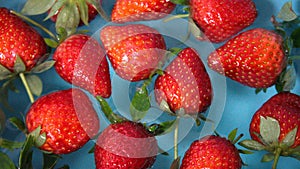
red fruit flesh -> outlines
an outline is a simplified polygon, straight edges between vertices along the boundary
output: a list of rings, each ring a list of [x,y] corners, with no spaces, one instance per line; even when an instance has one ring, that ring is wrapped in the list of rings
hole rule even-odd
[[[95,158],[96,168],[99,169],[146,169],[151,167],[155,161],[158,151],[158,147],[157,142],[154,136],[147,131],[142,124],[127,121],[123,122],[109,125],[101,134],[99,137],[96,145],[94,154]]]
[[[20,18],[17,16],[11,13],[8,9],[4,8],[0,8],[0,64],[12,71],[16,60],[16,56],[18,56],[22,59],[26,66],[26,70],[31,70],[35,66],[38,59],[39,59],[47,53],[47,47],[44,41],[42,36],[34,29]]]
[[[65,154],[73,152],[77,150],[83,146],[93,137],[98,133],[99,128],[99,120],[97,114],[94,109],[92,104],[89,99],[85,93],[78,89],[69,89],[51,93],[41,97],[33,103],[26,115],[26,125],[29,132],[31,132],[40,126],[41,128],[41,134],[46,132],[46,142],[39,148],[43,150],[51,152],[55,154]]]
[[[80,34],[76,34],[71,36],[58,46],[53,56],[53,58],[56,62],[54,66],[58,74],[65,80],[70,83],[83,88],[87,90],[96,96],[99,95],[105,98],[110,97],[111,93],[111,85],[109,69],[108,63],[106,59],[104,50],[95,39],[87,35]]]
[[[203,32],[204,32],[205,36],[199,39],[204,40],[210,40],[211,42],[218,43],[226,40],[240,31],[253,23],[257,16],[256,6],[252,0],[191,0],[190,3],[191,17]]]
[[[266,88],[272,86],[276,81],[278,77],[286,66],[286,59],[282,43],[284,42],[281,36],[271,31],[264,29],[260,28],[256,28],[251,30],[244,32],[238,35],[224,44],[224,45],[219,48],[208,57],[208,64],[211,69],[230,78],[247,86],[258,88]]]
[[[240,157],[239,153],[237,149],[230,141],[225,138],[220,137],[216,136],[207,136],[193,142],[190,147],[186,152],[182,161],[180,169],[202,169],[206,168],[213,169],[240,169],[242,166],[242,161]]]
[[[131,81],[138,81],[143,80],[149,78],[152,71],[156,69],[159,62],[163,60],[166,51],[166,45],[163,36],[156,30],[150,27],[144,25],[138,24],[129,24],[131,25],[119,26],[107,26],[103,28],[100,34],[101,39],[107,52],[108,57],[112,64],[112,66],[118,75],[124,79]]]
[[[171,110],[174,112],[180,109],[180,108],[184,108],[186,114],[193,114],[205,111],[211,103],[212,97],[212,88],[209,76],[206,71],[205,67],[196,51],[191,48],[186,48],[179,53],[177,57],[166,69],[164,74],[158,77],[155,83],[155,91],[156,99],[159,104],[164,100],[169,104]]]
[[[171,2],[167,0],[117,0],[114,7],[112,11],[112,21],[115,22],[120,23],[137,21],[144,20],[152,20],[159,19],[164,17],[172,12],[176,6],[176,5]]]
[[[300,96],[297,95],[292,93],[286,92],[283,93],[280,93],[275,95],[272,97],[259,108],[253,116],[250,125],[250,132],[252,139],[262,143],[261,141],[255,133],[260,133],[260,116],[265,117],[271,117],[275,119],[279,122],[280,128],[279,142],[282,142],[286,135],[298,125],[298,129],[296,137],[295,142],[291,147],[294,148],[300,145],[300,132],[299,128],[300,124]]]

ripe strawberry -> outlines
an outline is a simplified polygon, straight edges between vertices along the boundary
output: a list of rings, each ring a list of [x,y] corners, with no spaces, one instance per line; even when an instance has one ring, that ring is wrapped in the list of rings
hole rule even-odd
[[[46,95],[41,97],[33,103],[26,115],[26,125],[30,133],[38,127],[41,127],[41,134],[46,132],[46,142],[39,148],[56,154],[65,154],[73,152],[77,150],[86,144],[90,139],[96,135],[99,129],[99,120],[97,114],[94,109],[93,106],[88,97],[85,93],[78,89],[69,89],[67,90],[57,91]]]
[[[111,93],[111,84],[108,63],[106,59],[104,50],[96,40],[91,37],[87,35],[81,34],[76,34],[69,37],[59,45],[53,55],[53,58],[56,62],[54,66],[58,74],[65,80],[70,83],[83,88],[89,91],[95,96],[99,95],[106,98],[110,97]]]
[[[100,33],[100,37],[102,41],[107,52],[108,57],[111,62],[114,69],[118,75],[124,79],[131,81],[137,81],[149,78],[151,73],[157,66],[160,61],[164,58],[166,46],[163,36],[156,30],[150,27],[144,25],[138,24],[128,24],[130,25],[118,26],[105,26]]]
[[[142,124],[128,121],[125,121],[117,123],[111,124],[102,132],[97,141],[94,154],[96,166],[97,169],[135,169],[146,169],[151,167],[156,160],[156,156],[158,152],[158,147],[157,142],[155,138]]]
[[[11,71],[13,71],[14,65],[16,61],[16,56],[19,56],[23,61],[26,67],[26,70],[29,71],[34,67],[39,59],[47,53],[47,47],[41,35],[34,29],[20,18],[12,13],[7,9],[2,7],[0,10],[0,64],[2,65]]]
[[[210,106],[212,98],[212,88],[209,76],[206,71],[205,67],[201,60],[199,55],[194,49],[190,48],[184,48],[178,55],[174,60],[166,69],[164,74],[158,77],[155,83],[155,94],[157,102],[161,104],[163,100],[167,102],[170,109],[174,112],[178,111],[179,109],[184,108],[186,114],[193,114],[204,111]]]
[[[191,17],[199,28],[202,30],[205,35],[204,37],[198,37],[199,39],[204,40],[209,40],[212,42],[217,43],[222,42],[226,40],[237,33],[253,23],[257,16],[256,6],[252,0],[190,0],[190,9]]]
[[[112,15],[111,17],[113,22],[123,23],[124,22],[129,22],[145,20],[153,20],[162,18],[171,13],[174,9],[176,5],[170,1],[168,0],[117,0],[112,11]]]
[[[204,168],[215,169],[230,169],[228,168],[236,169],[240,169],[242,166],[242,161],[237,148],[230,141],[225,138],[217,136],[210,135],[204,137],[199,140],[194,141],[186,152],[182,161],[180,169],[200,169]]]
[[[208,57],[208,63],[209,67],[215,71],[228,77],[244,85],[256,88],[267,88],[273,85],[276,81],[283,70],[286,66],[286,60],[285,53],[283,47],[283,41],[282,37],[274,32],[265,29],[259,28],[254,28],[256,29],[249,30],[238,35],[224,44],[224,45],[219,48]]]

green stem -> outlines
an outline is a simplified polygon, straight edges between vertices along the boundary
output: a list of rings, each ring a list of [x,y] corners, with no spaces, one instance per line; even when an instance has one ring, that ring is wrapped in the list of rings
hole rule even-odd
[[[272,169],[276,169],[277,168],[277,164],[279,160],[280,155],[282,151],[283,150],[279,147],[278,147],[275,152],[275,156],[274,161],[272,167]]]
[[[175,122],[174,137],[174,159],[175,161],[178,157],[178,137],[179,125],[179,121],[180,117],[178,115],[177,118]]]
[[[57,40],[56,36],[50,31],[46,28],[40,24],[31,19],[30,18],[23,15],[15,11],[11,10],[10,12],[15,15],[34,25],[35,26],[36,26],[42,30],[55,40]]]
[[[300,55],[296,55],[294,56],[289,56],[289,60],[300,60]]]
[[[31,103],[33,103],[34,102],[34,98],[29,86],[25,77],[24,73],[20,73],[19,75],[23,84],[25,88]]]

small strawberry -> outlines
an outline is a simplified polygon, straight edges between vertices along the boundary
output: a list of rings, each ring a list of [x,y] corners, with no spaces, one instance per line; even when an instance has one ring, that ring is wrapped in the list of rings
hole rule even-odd
[[[12,13],[7,9],[2,7],[0,10],[0,64],[8,69],[13,72],[15,63],[17,58],[17,56],[21,58],[25,65],[28,72],[35,66],[39,59],[47,53],[47,47],[44,41],[42,36],[33,28],[25,22],[19,17]]]
[[[39,148],[42,150],[54,153],[55,154],[65,154],[73,152],[77,150],[86,144],[90,139],[96,135],[99,129],[99,120],[97,114],[94,109],[92,104],[88,97],[85,93],[78,89],[69,89],[67,90],[57,91],[46,95],[41,97],[32,104],[26,115],[26,125],[29,133],[41,126],[41,134],[45,133],[46,137],[45,143]]]
[[[153,20],[162,18],[171,13],[174,9],[176,5],[170,1],[168,0],[117,0],[113,8],[112,13],[111,20],[114,22],[120,23],[137,21],[146,20]]]
[[[211,83],[209,76],[206,71],[205,67],[195,49],[189,48],[184,48],[178,55],[168,66],[164,72],[164,74],[158,77],[155,83],[155,93],[157,102],[161,105],[163,100],[168,104],[170,109],[174,112],[178,111],[183,107],[185,114],[194,114],[202,112],[206,110],[210,106],[213,94]]]
[[[278,162],[279,156],[289,156],[294,157],[298,159],[300,158],[299,150],[300,140],[300,131],[298,128],[300,125],[300,96],[289,92],[282,92],[273,96],[260,107],[255,113],[252,118],[249,131],[253,140],[243,140],[240,144],[245,147],[254,150],[264,150],[269,151],[270,154],[266,154],[263,158],[263,162],[274,160],[273,167],[272,169],[275,169]]]
[[[99,95],[106,98],[110,97],[111,93],[111,85],[109,69],[108,63],[106,59],[104,50],[96,40],[91,37],[87,35],[81,34],[76,34],[69,37],[59,45],[53,55],[53,58],[56,62],[54,66],[58,74],[65,80],[70,83],[83,88],[89,91],[95,96]]]
[[[156,156],[158,152],[158,147],[157,142],[155,138],[142,124],[128,121],[124,121],[117,123],[111,124],[103,131],[99,137],[95,147],[94,157],[95,157],[96,168],[99,169],[146,169],[151,167],[156,160]]]
[[[215,71],[228,77],[244,85],[256,88],[267,88],[275,84],[280,75],[286,67],[286,62],[287,60],[283,46],[283,40],[281,36],[272,31],[267,30],[262,28],[257,28],[243,32],[227,42],[222,46],[218,48],[215,52],[211,53],[208,58],[208,63],[209,67]]]
[[[131,81],[137,81],[149,78],[149,77],[153,70],[155,70],[159,62],[163,60],[165,54],[166,46],[163,36],[156,30],[150,27],[140,24],[128,24],[130,25],[118,26],[108,26],[104,27],[100,33],[101,42],[102,41],[107,52],[108,57],[112,64],[112,66],[118,75],[124,79]]]
[[[190,6],[190,16],[199,28],[205,35],[197,37],[202,40],[209,40],[212,42],[217,43],[222,42],[226,40],[240,31],[252,24],[255,20],[257,16],[256,6],[252,0],[190,0],[189,4]]]
[[[198,140],[194,141],[186,152],[182,161],[180,169],[202,169],[206,168],[213,169],[240,169],[242,166],[242,161],[238,150],[232,142],[223,137],[211,135],[208,135]]]

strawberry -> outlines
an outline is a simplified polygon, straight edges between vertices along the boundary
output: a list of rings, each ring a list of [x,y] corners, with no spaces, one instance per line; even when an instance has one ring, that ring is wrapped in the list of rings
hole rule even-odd
[[[272,31],[261,28],[255,28],[241,33],[232,39],[227,42],[209,55],[208,59],[208,63],[209,67],[215,71],[228,77],[244,85],[256,88],[267,88],[275,84],[278,78],[285,68],[287,59],[286,60],[285,52],[283,46],[283,40],[281,36]]]
[[[163,36],[156,30],[150,27],[140,24],[128,24],[130,25],[118,26],[108,26],[104,27],[100,33],[101,42],[102,41],[107,52],[108,57],[114,69],[118,75],[124,79],[131,81],[138,81],[149,78],[149,77],[153,70],[155,70],[159,62],[163,60],[165,53],[166,45]]]
[[[96,135],[99,129],[99,120],[96,111],[95,111],[91,102],[88,97],[85,93],[78,89],[68,89],[54,92],[41,97],[32,104],[26,115],[26,125],[29,132],[31,132],[37,128],[41,126],[41,134],[46,133],[46,140],[44,144],[39,148],[42,150],[54,153],[55,154],[65,154],[73,152],[77,150],[86,144],[90,139]]]
[[[252,150],[264,150],[268,151],[273,155],[267,154],[263,157],[263,162],[274,160],[273,169],[275,169],[278,162],[279,156],[290,156],[299,159],[300,131],[298,128],[300,125],[300,96],[289,92],[282,92],[273,96],[268,100],[257,110],[253,116],[251,121],[249,130],[251,136],[253,140],[245,140],[240,143],[243,146]]]
[[[168,104],[170,109],[175,112],[183,108],[186,114],[194,114],[205,111],[209,107],[211,103],[213,93],[211,84],[209,76],[206,71],[206,69],[199,56],[195,49],[191,48],[184,48],[178,55],[168,66],[164,72],[164,74],[158,77],[155,82],[155,94],[157,102],[161,105],[163,100]]]
[[[252,0],[190,0],[190,16],[196,24],[204,34],[206,36],[199,36],[198,38],[202,40],[209,40],[214,43],[222,42],[226,40],[240,31],[252,24],[255,20],[257,16],[256,6]]]
[[[113,8],[111,16],[111,20],[114,22],[120,23],[137,21],[146,20],[153,20],[162,18],[171,13],[174,9],[176,5],[170,1],[168,0],[117,0]]]
[[[134,122],[128,121],[124,121],[118,123],[110,124],[100,135],[97,141],[95,148],[94,156],[97,169],[135,169],[146,169],[151,167],[156,160],[156,156],[158,152],[158,147],[157,142],[155,138],[142,124]]]
[[[70,83],[78,86],[83,88],[87,90],[95,96],[99,95],[106,98],[110,97],[111,93],[111,85],[109,69],[108,63],[106,59],[104,50],[96,40],[91,37],[87,35],[81,34],[76,34],[69,37],[58,46],[53,55],[53,58],[56,62],[54,66],[58,74],[65,80]]]
[[[47,53],[47,47],[44,41],[42,36],[33,28],[25,22],[19,17],[12,13],[7,9],[2,7],[0,10],[0,64],[8,69],[13,72],[17,56],[21,58],[25,65],[27,71],[30,71],[36,64],[39,59]]]
[[[186,152],[182,161],[180,169],[200,169],[204,168],[215,169],[240,169],[242,166],[242,161],[238,149],[234,146],[232,142],[220,136],[208,135],[198,140],[194,141]]]

